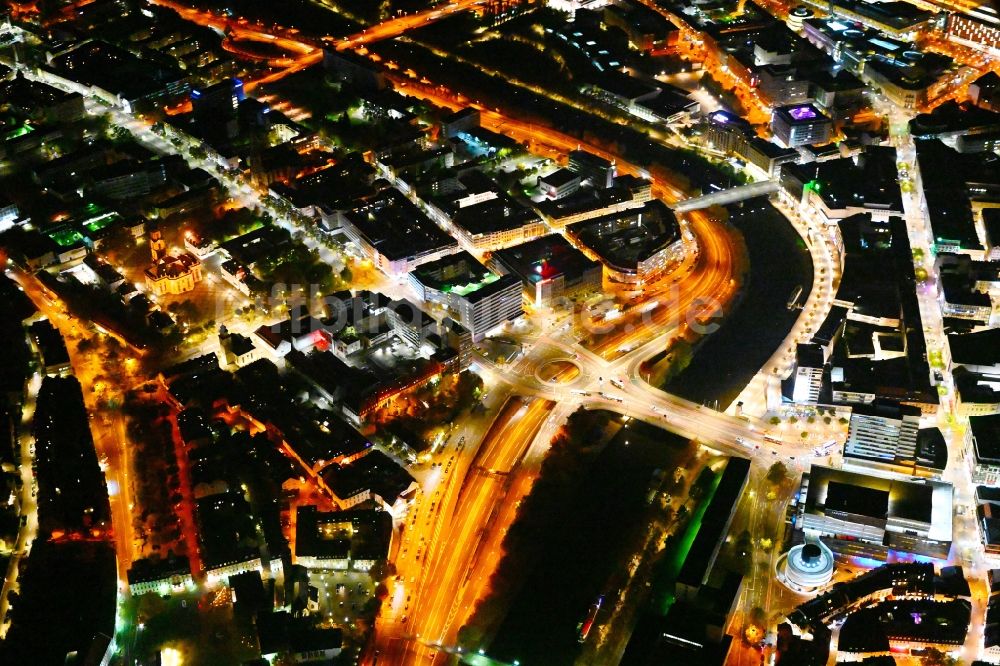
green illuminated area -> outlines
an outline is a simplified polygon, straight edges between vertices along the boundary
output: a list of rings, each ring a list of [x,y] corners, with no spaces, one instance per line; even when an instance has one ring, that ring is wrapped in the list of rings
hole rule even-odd
[[[87,232],[91,233],[95,233],[105,228],[118,219],[118,215],[112,211],[98,216],[87,221],[83,225]]]
[[[653,604],[654,610],[665,616],[675,600],[673,592],[675,581],[685,562],[695,540],[701,528],[704,515],[715,494],[722,479],[722,474],[713,472],[710,468],[705,468],[695,485],[703,484],[707,486],[706,491],[692,514],[682,534],[670,547],[660,564],[654,591]],[[710,484],[701,478],[711,476]]]
[[[49,233],[50,237],[61,247],[69,247],[84,243],[86,239],[82,234],[74,229],[63,229]]]
[[[487,273],[482,280],[476,282],[472,282],[462,285],[445,285],[441,291],[455,294],[459,296],[464,296],[477,291],[490,284],[499,280],[499,275],[492,273]]]
[[[35,130],[31,125],[23,124],[16,127],[4,135],[4,140],[8,141],[25,135]]]

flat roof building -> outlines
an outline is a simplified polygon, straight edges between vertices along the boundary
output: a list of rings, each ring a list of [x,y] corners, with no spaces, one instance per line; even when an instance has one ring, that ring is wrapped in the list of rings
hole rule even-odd
[[[603,263],[608,277],[613,281],[640,284],[658,279],[670,267],[675,265],[683,259],[685,249],[679,224],[673,211],[659,200],[653,200],[640,206],[570,225],[567,229],[567,234]]]
[[[776,138],[788,147],[793,147],[810,144],[823,144],[829,142],[832,134],[832,121],[812,104],[796,104],[776,108],[773,112],[771,122],[771,128]]]
[[[423,265],[411,272],[409,278],[411,284],[421,296],[422,300],[441,304],[456,313],[459,322],[471,332],[473,341],[480,341],[492,329],[523,314],[523,291],[520,279],[514,275],[498,275],[480,264],[473,256],[463,251]]]
[[[969,427],[966,435],[973,457],[973,482],[979,484],[992,487],[1000,487],[1000,413],[991,415],[975,416],[969,417]]]
[[[866,556],[883,560],[893,551],[945,559],[951,547],[952,533],[953,489],[951,484],[929,480],[918,482],[892,479],[814,465],[803,478],[802,496],[796,527],[809,535],[824,537],[832,550],[841,554]]]
[[[844,464],[846,468],[855,468],[865,472],[870,469],[910,476],[918,474],[918,444],[920,409],[890,401],[877,400],[871,405],[856,405],[851,413],[848,437],[844,447]]]
[[[601,285],[601,264],[591,260],[573,246],[560,235],[552,234],[523,244],[497,251],[492,256],[492,265],[500,272],[517,276],[531,299],[538,306],[548,305],[558,298],[577,292],[600,289]]]
[[[458,249],[458,243],[443,231],[412,202],[396,189],[390,189],[382,192],[342,216],[344,233],[369,256],[378,268],[392,275],[401,275],[410,271],[420,264],[437,259]]]

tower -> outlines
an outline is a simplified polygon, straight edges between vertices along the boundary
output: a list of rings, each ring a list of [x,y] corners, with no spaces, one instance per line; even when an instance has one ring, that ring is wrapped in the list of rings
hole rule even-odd
[[[166,255],[166,245],[159,230],[154,228],[150,232],[150,242],[151,258],[154,265],[164,258]]]

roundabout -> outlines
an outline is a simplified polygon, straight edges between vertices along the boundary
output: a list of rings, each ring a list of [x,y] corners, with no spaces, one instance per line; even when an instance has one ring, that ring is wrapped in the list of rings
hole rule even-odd
[[[573,383],[581,377],[581,366],[575,361],[568,358],[558,358],[547,361],[538,367],[535,372],[535,376],[538,381],[547,385],[568,385]]]

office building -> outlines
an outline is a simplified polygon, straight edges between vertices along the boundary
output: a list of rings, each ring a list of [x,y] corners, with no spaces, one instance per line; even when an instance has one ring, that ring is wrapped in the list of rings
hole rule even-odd
[[[240,102],[245,99],[243,83],[240,79],[227,79],[220,82],[204,88],[193,89],[190,95],[193,112],[197,117],[205,117],[228,118],[235,114]]]
[[[551,305],[558,298],[585,291],[601,289],[601,264],[588,258],[559,235],[553,234],[493,253],[491,265],[499,272],[517,276],[531,301],[537,306]]]
[[[844,468],[872,469],[899,473],[909,476],[915,473],[920,414],[919,408],[888,401],[877,400],[871,404],[855,406],[850,418],[848,437],[844,447]]]
[[[373,262],[380,269],[392,275],[403,275],[422,263],[432,261],[457,250],[458,246],[454,239],[444,232],[412,202],[396,189],[388,189],[365,201],[361,205],[339,217],[343,231]]]
[[[791,376],[783,382],[783,395],[785,399],[798,404],[817,404],[822,389],[825,363],[825,358],[823,347],[814,343],[799,343],[796,348],[796,357],[795,368]]]
[[[569,168],[577,172],[583,180],[589,182],[592,187],[606,189],[613,186],[616,173],[615,163],[583,150],[574,150],[569,153]]]
[[[824,144],[830,141],[833,127],[831,120],[811,104],[798,104],[789,106],[778,107],[773,112],[771,122],[771,128],[776,138],[788,147],[792,147],[813,144]]]
[[[798,152],[790,148],[783,148],[757,136],[752,126],[739,116],[725,111],[720,110],[709,115],[704,122],[703,142],[710,148],[737,157],[756,166],[769,175],[774,175],[782,164],[793,162],[799,158]]]
[[[474,342],[482,340],[488,332],[507,321],[514,320],[523,313],[523,292],[520,280],[515,275],[499,275],[482,266],[473,256],[465,252],[460,252],[419,267],[409,274],[410,283],[425,302],[439,303],[456,314],[461,325],[470,331]]]
[[[539,188],[549,200],[560,199],[574,193],[580,188],[581,180],[581,175],[573,170],[563,168],[546,175],[538,177],[538,184]]]
[[[567,226],[567,236],[592,256],[598,258],[604,266],[604,274],[610,281],[640,285],[654,281],[681,262],[685,254],[685,246],[676,216],[662,201],[654,200],[637,207]]]

